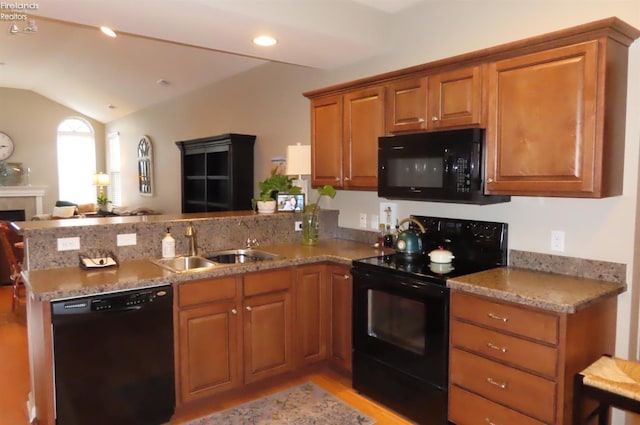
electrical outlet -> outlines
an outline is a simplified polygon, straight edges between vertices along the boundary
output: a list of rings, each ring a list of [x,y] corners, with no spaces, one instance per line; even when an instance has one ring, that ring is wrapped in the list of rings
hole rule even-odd
[[[378,215],[372,214],[370,220],[370,225],[371,229],[379,230],[379,219]]]
[[[80,241],[79,237],[71,237],[67,238],[57,238],[57,251],[80,250]]]
[[[367,226],[367,214],[365,213],[360,213],[359,216],[359,227],[362,228],[366,228]]]
[[[379,215],[379,219],[380,223],[385,224],[390,224],[392,229],[393,229],[398,219],[398,203],[381,202],[379,207],[380,209]]]
[[[136,245],[137,243],[137,238],[136,233],[132,233],[128,234],[117,234],[117,246],[127,246]]]
[[[565,233],[564,231],[560,231],[554,230],[556,231],[551,231],[551,250],[554,251],[560,252],[564,252],[565,248],[564,243],[565,245]]]
[[[294,228],[295,231],[302,231],[302,221],[295,221]]]

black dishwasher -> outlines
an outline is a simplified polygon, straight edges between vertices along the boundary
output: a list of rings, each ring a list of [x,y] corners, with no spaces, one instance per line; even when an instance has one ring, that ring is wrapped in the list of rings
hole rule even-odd
[[[52,311],[56,424],[61,425],[158,425],[169,421],[175,409],[174,359],[173,342],[173,291],[170,285],[158,286],[51,302]]]

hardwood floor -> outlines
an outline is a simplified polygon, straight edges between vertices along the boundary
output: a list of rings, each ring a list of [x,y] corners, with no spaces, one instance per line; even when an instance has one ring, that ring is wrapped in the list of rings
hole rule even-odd
[[[23,310],[19,316],[14,315],[11,310],[12,296],[12,286],[0,286],[0,421],[1,425],[28,425],[28,419],[26,405],[29,389],[29,374],[26,329]]]
[[[378,425],[409,425],[413,423],[360,395],[351,388],[349,379],[324,366],[309,369],[303,373],[291,374],[271,379],[267,382],[259,382],[249,386],[244,391],[234,392],[216,397],[212,400],[193,405],[188,409],[179,409],[170,423],[175,425],[272,393],[309,381],[312,381],[363,413],[375,419]],[[11,302],[12,290],[11,286],[0,286],[0,425],[29,425],[26,409],[26,402],[29,390],[29,373],[26,328],[24,321],[24,313],[17,318],[11,311]]]

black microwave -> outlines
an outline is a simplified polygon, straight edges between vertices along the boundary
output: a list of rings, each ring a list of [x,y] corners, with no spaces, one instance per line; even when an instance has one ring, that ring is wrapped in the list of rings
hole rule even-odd
[[[485,195],[483,188],[484,173],[483,166],[484,129],[475,128],[455,130],[407,134],[378,138],[378,195],[383,198],[442,202],[480,204],[490,204],[510,201],[510,196],[494,195]]]

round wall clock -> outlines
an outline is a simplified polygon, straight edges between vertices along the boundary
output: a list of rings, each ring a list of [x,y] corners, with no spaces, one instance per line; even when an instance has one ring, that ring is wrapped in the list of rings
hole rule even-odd
[[[14,148],[14,142],[10,136],[3,132],[0,132],[0,160],[5,160],[9,158],[13,154]]]

